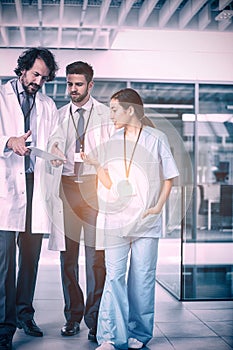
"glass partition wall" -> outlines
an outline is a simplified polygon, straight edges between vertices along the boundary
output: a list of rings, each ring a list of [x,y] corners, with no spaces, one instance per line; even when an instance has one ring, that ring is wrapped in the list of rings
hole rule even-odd
[[[170,117],[170,122],[179,132],[186,150],[189,154],[193,167],[193,183],[186,178],[181,182],[179,187],[174,186],[166,208],[168,212],[174,205],[174,197],[181,193],[182,198],[180,210],[183,212],[180,230],[178,225],[171,233],[168,229],[160,242],[160,257],[157,276],[158,281],[168,289],[178,298],[182,300],[223,299],[233,299],[233,212],[232,208],[233,198],[233,102],[233,85],[224,85],[196,84],[188,86],[189,96],[193,96],[193,101],[187,100],[182,96],[179,103],[183,102],[184,109],[180,110],[172,108],[172,112],[179,114],[179,118]],[[169,113],[167,109],[163,116],[169,119]],[[177,84],[172,84],[170,88],[176,90]],[[182,86],[186,87],[182,83],[178,90],[182,93]],[[177,100],[168,102],[175,105]],[[192,190],[192,200],[188,199]],[[189,110],[184,110],[190,103]]]
[[[169,199],[163,211],[163,230],[159,245],[159,255],[157,271],[157,280],[177,297],[180,298],[183,275],[182,270],[182,259],[183,249],[182,240],[183,220],[191,204],[193,188],[193,139],[187,139],[187,144],[185,144],[183,139],[184,129],[182,118],[182,113],[194,113],[194,85],[185,83],[181,84],[157,83],[146,83],[132,82],[131,86],[139,92],[143,99],[145,106],[145,114],[152,119],[157,127],[164,132],[167,136],[180,173],[179,178],[175,180]],[[191,212],[188,214],[190,222],[192,217]],[[186,202],[183,201],[186,195]]]
[[[93,96],[102,102],[108,104],[110,96],[121,88],[131,87],[137,90],[142,97],[145,105],[145,113],[153,120],[157,127],[167,134],[173,154],[179,167],[180,175],[175,181],[168,201],[163,211],[163,232],[160,241],[157,274],[157,281],[173,294],[178,300],[198,300],[233,299],[233,211],[232,207],[233,199],[233,84],[212,84],[185,82],[156,82],[112,80],[100,80],[96,79],[93,91]],[[67,103],[69,99],[66,93],[66,83],[65,78],[59,78],[52,82],[44,84],[43,91],[54,99],[58,108]],[[4,77],[2,83],[9,79]]]
[[[186,83],[130,81],[125,85],[137,90],[142,97],[145,105],[145,113],[153,120],[157,127],[167,134],[172,150],[180,171],[180,178],[175,180],[169,199],[163,212],[163,233],[160,243],[157,273],[157,280],[175,296],[181,300],[198,300],[233,299],[233,214],[232,209],[233,189],[233,85]],[[106,85],[111,92],[109,96],[123,84],[119,82],[112,85]],[[95,96],[101,101],[101,93]]]
[[[180,178],[175,181],[171,194],[163,213],[163,236],[160,242],[159,257],[157,273],[157,280],[175,296],[181,300],[196,300],[233,299],[233,212],[232,208],[233,198],[233,85],[185,83],[177,83],[131,82],[130,86],[138,91],[141,95],[145,104],[147,115],[155,122],[156,126],[167,134],[172,150],[180,171]]]
[[[197,217],[197,239],[191,250],[195,253],[196,261],[194,268],[185,264],[190,273],[193,269],[195,276],[195,281],[189,296],[184,290],[184,298],[205,299],[233,299],[233,229],[233,212],[232,208],[233,198],[233,108],[233,86],[221,84],[215,85],[205,84],[201,84],[197,86],[198,106],[195,120],[196,126],[196,151],[197,155],[196,174],[197,187],[196,185],[197,205],[196,211]]]

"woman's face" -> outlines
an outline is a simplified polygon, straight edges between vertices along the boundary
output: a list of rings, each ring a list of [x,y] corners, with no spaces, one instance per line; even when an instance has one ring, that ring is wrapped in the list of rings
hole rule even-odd
[[[119,129],[123,127],[128,124],[129,120],[129,115],[128,110],[130,109],[126,109],[126,110],[122,107],[117,99],[111,99],[110,103],[111,119],[113,122],[116,129]]]

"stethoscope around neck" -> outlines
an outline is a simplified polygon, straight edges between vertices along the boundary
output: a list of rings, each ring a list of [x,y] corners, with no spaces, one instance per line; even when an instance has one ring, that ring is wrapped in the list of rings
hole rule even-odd
[[[35,103],[36,93],[32,95],[30,95],[28,94],[28,95],[33,97],[33,100],[31,105],[26,115],[24,116],[25,120],[29,117],[33,108]],[[20,106],[21,106],[20,95],[22,93],[19,93],[18,88],[18,82],[16,82],[16,88],[17,98]],[[24,91],[27,95],[27,93],[24,89],[23,93]]]

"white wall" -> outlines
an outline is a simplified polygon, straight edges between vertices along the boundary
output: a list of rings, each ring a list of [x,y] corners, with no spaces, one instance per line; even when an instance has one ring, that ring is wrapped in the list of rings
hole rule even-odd
[[[111,50],[107,51],[81,50],[52,50],[55,55],[60,68],[57,76],[65,76],[65,66],[70,63],[76,60],[83,60],[93,65],[96,78],[133,79],[166,80],[179,80],[221,82],[233,82],[233,33],[209,32],[175,31],[156,31],[137,30],[133,31],[121,31],[117,37]],[[0,77],[14,75],[13,71],[16,65],[16,61],[22,50],[9,48],[10,49],[0,49]]]

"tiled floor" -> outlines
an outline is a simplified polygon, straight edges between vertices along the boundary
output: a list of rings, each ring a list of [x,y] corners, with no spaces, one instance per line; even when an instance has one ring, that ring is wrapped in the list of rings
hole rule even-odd
[[[180,302],[175,299],[165,290],[158,283],[156,286],[156,311],[154,337],[144,349],[151,350],[226,350],[233,349],[233,301],[191,302]],[[26,336],[22,330],[17,330],[13,340],[14,350],[94,350],[97,345],[88,341],[87,336],[88,331],[84,323],[81,324],[81,332],[75,337],[65,338],[60,335],[60,330],[64,322],[63,311],[63,299],[61,285],[59,261],[59,253],[47,251],[47,239],[44,239],[34,305],[36,310],[35,319],[44,332],[44,338],[37,338]],[[85,285],[84,270],[84,257],[81,255],[80,263],[81,267],[81,280]]]

